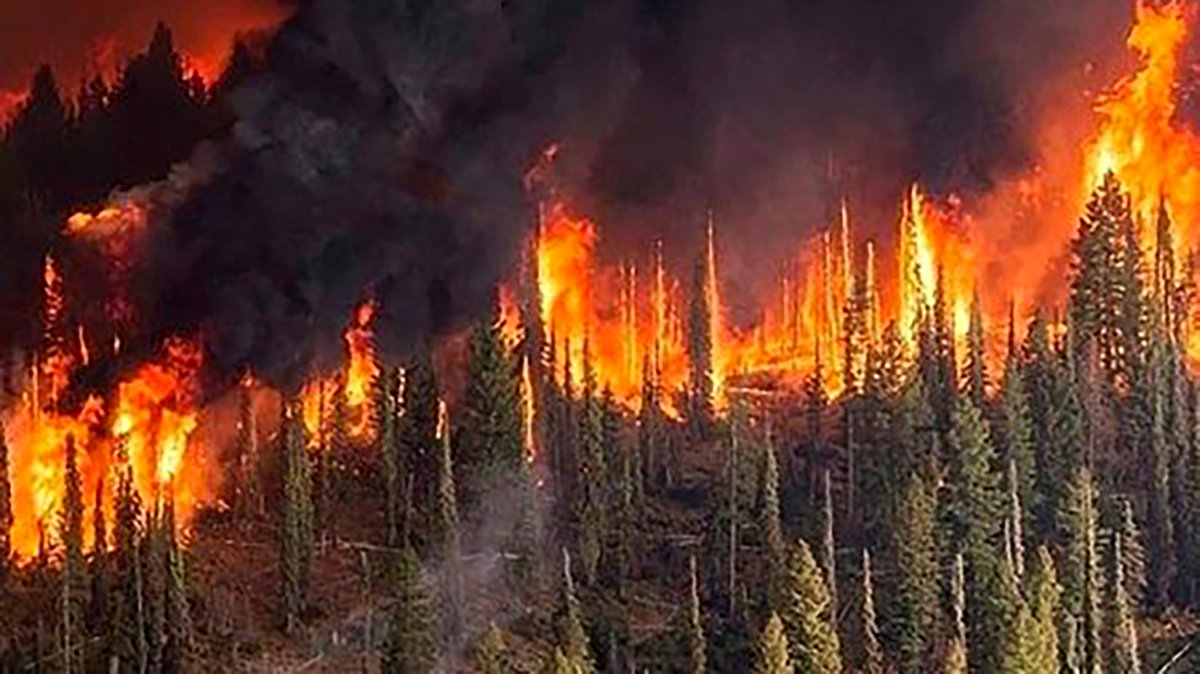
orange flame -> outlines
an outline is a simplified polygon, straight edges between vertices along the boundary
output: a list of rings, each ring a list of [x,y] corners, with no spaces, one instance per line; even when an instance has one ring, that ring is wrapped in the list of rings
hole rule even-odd
[[[370,432],[370,398],[371,386],[380,372],[376,358],[372,322],[375,310],[375,303],[368,301],[359,306],[355,312],[354,319],[346,331],[344,337],[347,346],[348,358],[345,374],[345,399],[351,415],[350,434],[356,438],[367,438]]]

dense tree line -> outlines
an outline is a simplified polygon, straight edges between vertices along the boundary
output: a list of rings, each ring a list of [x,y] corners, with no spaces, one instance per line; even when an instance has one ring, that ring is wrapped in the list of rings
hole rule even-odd
[[[145,50],[132,56],[110,80],[99,74],[79,83],[60,81],[48,64],[35,71],[24,100],[7,121],[0,118],[0,223],[5,233],[5,256],[0,278],[4,288],[21,289],[37,284],[45,254],[58,246],[67,217],[75,211],[100,206],[113,190],[128,189],[166,177],[172,166],[186,158],[200,141],[226,135],[234,119],[227,94],[261,67],[255,51],[240,41],[232,50],[225,71],[216,82],[207,83],[187,69],[167,26],[159,24]],[[7,325],[21,325],[37,311],[30,293],[10,292],[3,298],[2,315]]]

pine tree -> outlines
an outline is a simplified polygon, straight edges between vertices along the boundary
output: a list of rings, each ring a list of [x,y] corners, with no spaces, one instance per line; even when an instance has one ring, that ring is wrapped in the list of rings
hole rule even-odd
[[[193,628],[189,606],[183,552],[177,537],[174,509],[173,492],[169,492],[166,504],[164,527],[167,537],[166,562],[168,573],[166,599],[166,648],[163,661],[163,671],[167,673],[189,672],[193,668],[192,659],[194,643]]]
[[[1104,622],[1101,640],[1105,662],[1110,671],[1137,674],[1141,669],[1138,642],[1134,618],[1126,592],[1126,583],[1123,573],[1122,537],[1119,532],[1112,535],[1107,567],[1108,575],[1105,590]]]
[[[62,672],[83,672],[83,652],[86,630],[83,620],[87,597],[86,569],[83,554],[83,514],[84,508],[81,481],[77,465],[76,445],[73,435],[68,434],[65,441],[64,450],[65,459],[63,504],[60,516],[60,537],[64,546],[61,590]]]
[[[1060,670],[1058,627],[1057,623],[1058,619],[1061,590],[1058,583],[1053,559],[1045,546],[1041,546],[1034,557],[1030,572],[1028,587],[1028,599],[1032,620],[1032,628],[1027,636],[1029,647],[1028,674],[1057,674]]]
[[[1125,582],[1125,590],[1131,610],[1136,614],[1144,605],[1147,576],[1146,571],[1147,567],[1146,552],[1141,542],[1142,536],[1134,515],[1132,503],[1126,497],[1118,500],[1118,510],[1120,518],[1117,529],[1121,540],[1122,562],[1122,572]]]
[[[967,359],[964,374],[964,395],[980,410],[985,410],[987,378],[982,318],[978,290],[973,293],[970,310],[967,339],[968,343]]]
[[[968,556],[969,566],[973,569],[996,563],[995,543],[999,536],[1002,518],[1000,480],[993,467],[996,463],[992,450],[989,434],[979,409],[967,400],[961,400],[954,413],[951,440],[954,454],[950,470],[950,491],[948,509],[951,531]]]
[[[584,387],[579,418],[578,436],[580,453],[578,485],[580,489],[579,502],[577,506],[579,526],[579,548],[586,583],[589,587],[595,584],[605,538],[605,513],[606,505],[604,495],[606,476],[603,451],[602,414],[596,388],[596,374],[593,368],[586,343],[584,353]]]
[[[560,601],[556,617],[557,635],[560,649],[569,662],[575,667],[575,674],[593,674],[596,670],[582,622],[580,605],[575,590],[569,553],[564,548],[563,555],[563,582],[561,588]]]
[[[481,503],[484,495],[498,486],[501,479],[514,474],[524,459],[518,385],[512,362],[497,321],[477,325],[472,331],[468,346],[467,384],[463,399],[463,410],[458,457],[460,500],[468,509]]]
[[[464,593],[461,563],[461,547],[454,468],[451,448],[449,419],[443,402],[439,410],[438,434],[440,441],[438,468],[438,512],[437,529],[439,537],[440,554],[444,569],[443,588],[443,600],[446,613],[445,620],[451,634],[457,634],[462,626]]]
[[[1141,376],[1150,378],[1139,383],[1127,415],[1131,416],[1129,435],[1144,448],[1144,465],[1148,473],[1146,483],[1148,506],[1148,584],[1150,605],[1157,610],[1165,608],[1169,601],[1169,594],[1175,580],[1175,536],[1170,501],[1170,471],[1173,448],[1168,435],[1168,393],[1170,377],[1163,332],[1160,326],[1152,331],[1148,368],[1149,372]],[[1147,405],[1149,409],[1149,426],[1148,433],[1141,423]]]
[[[968,668],[967,631],[965,622],[966,606],[966,593],[965,566],[962,553],[954,557],[953,571],[951,581],[951,597],[952,603],[951,628],[943,659],[942,671],[946,674],[965,674]]]
[[[870,552],[864,548],[862,554],[862,564],[860,578],[860,587],[855,622],[855,632],[857,643],[856,671],[866,674],[882,674],[885,670],[885,662],[882,647],[879,641],[874,595],[874,585],[872,577]]]
[[[282,432],[284,460],[284,488],[281,521],[282,606],[285,629],[293,634],[299,626],[307,606],[310,569],[313,541],[311,480],[307,454],[303,440],[303,429],[296,400],[288,400],[285,404]]]
[[[167,551],[167,537],[163,505],[160,494],[156,494],[156,503],[152,511],[148,514],[146,539],[142,551],[141,563],[144,569],[143,600],[145,605],[148,670],[152,672],[162,671],[167,637],[167,598],[168,570],[166,565]],[[156,491],[161,487],[156,484]]]
[[[1032,630],[1033,621],[1029,608],[1021,594],[1011,555],[1004,555],[999,562],[988,569],[989,576],[984,582],[982,595],[976,600],[983,604],[983,624],[988,627],[978,633],[980,637],[974,641],[975,649],[985,651],[987,656],[979,659],[979,666],[972,671],[994,672],[998,674],[1029,671],[1030,651],[1031,647],[1028,637]]]
[[[436,657],[436,645],[434,641],[427,597],[422,587],[420,565],[413,550],[407,544],[395,560],[396,593],[389,616],[388,628],[380,665],[382,674],[420,674],[433,671]]]
[[[787,554],[782,525],[778,492],[779,474],[774,448],[769,441],[763,450],[764,464],[760,486],[759,502],[762,508],[761,520],[765,529],[766,558],[767,566],[767,594],[768,604],[771,610],[782,614],[786,609],[786,580]]]
[[[9,466],[8,451],[4,427],[0,422],[0,593],[4,590],[9,576],[13,553],[11,539],[11,530],[13,523],[13,512],[11,498],[12,491],[9,476]]]
[[[834,530],[834,515],[830,472],[827,467],[822,474],[822,501],[823,505],[821,521],[822,527],[821,567],[824,572],[826,586],[830,597],[830,614],[837,616],[838,610],[836,575],[836,552]]]
[[[556,647],[550,658],[546,661],[541,670],[542,674],[578,674],[582,671],[581,666],[566,655],[561,647]]]
[[[537,487],[531,466],[527,463],[522,467],[518,477],[518,511],[516,525],[512,535],[512,546],[516,558],[512,563],[510,569],[515,588],[530,588],[537,587],[542,574],[542,521],[538,503]]]
[[[507,648],[505,644],[503,635],[493,620],[483,635],[476,649],[476,665],[480,674],[506,674],[510,669],[507,659]]]
[[[385,530],[385,542],[388,547],[396,547],[402,539],[401,526],[405,505],[404,490],[405,475],[398,449],[396,425],[398,416],[397,399],[403,375],[398,369],[384,369],[378,374],[374,383],[374,439],[379,457],[384,486],[385,504],[384,508]],[[326,485],[320,484],[319,494],[327,492]]]
[[[791,658],[798,671],[820,674],[839,674],[842,668],[838,635],[835,628],[836,616],[832,613],[831,599],[821,571],[807,543],[801,538],[793,548],[789,557],[786,584],[786,601],[782,617],[791,650]]]
[[[645,503],[645,491],[647,480],[654,476],[663,451],[662,442],[663,411],[661,405],[657,367],[648,355],[643,359],[642,372],[641,408],[638,419],[638,439],[635,465],[634,498],[637,512],[643,512]]]
[[[93,510],[93,543],[91,561],[91,601],[89,605],[87,622],[92,632],[103,637],[102,649],[106,656],[110,645],[107,638],[109,616],[110,574],[110,557],[108,548],[109,542],[104,506],[104,498],[106,481],[103,472],[97,481]]]
[[[889,631],[898,656],[898,663],[901,672],[923,672],[931,649],[938,601],[937,574],[934,535],[934,499],[921,476],[912,474],[902,494],[891,544],[894,551],[895,595],[892,601]]]
[[[695,432],[704,433],[711,427],[714,411],[714,374],[712,322],[711,318],[713,310],[711,303],[713,289],[709,287],[709,273],[708,262],[705,256],[699,256],[695,265],[688,321],[688,354],[689,370],[688,393],[691,408],[689,418]]]
[[[1129,354],[1122,352],[1131,336],[1126,334],[1128,326],[1125,313],[1129,294],[1136,290],[1125,285],[1128,280],[1124,273],[1124,233],[1133,229],[1133,219],[1128,198],[1113,173],[1108,171],[1099,187],[1092,193],[1071,246],[1073,275],[1069,303],[1070,319],[1082,341],[1076,346],[1081,349],[1089,342],[1094,342],[1100,362],[1110,381],[1119,386],[1128,386],[1133,373],[1127,367]]]
[[[409,508],[413,506],[427,524],[436,521],[438,464],[441,446],[437,437],[440,395],[434,370],[426,355],[422,355],[405,370],[402,409],[397,434],[400,473],[406,477],[411,491]]]
[[[1075,632],[1071,639],[1064,633],[1062,640],[1065,645],[1073,642],[1078,653],[1080,665],[1090,672],[1100,667],[1101,657],[1099,639],[1100,615],[1098,564],[1096,549],[1096,520],[1095,491],[1090,470],[1085,466],[1080,466],[1073,471],[1063,509],[1059,516],[1060,525],[1067,542],[1064,554],[1063,611],[1075,620]]]
[[[777,613],[772,612],[758,641],[755,669],[755,674],[793,674],[794,670],[789,655],[790,650],[788,640],[782,621]]]
[[[115,503],[114,550],[115,567],[119,588],[116,598],[113,623],[115,639],[114,652],[121,672],[141,672],[145,670],[148,660],[145,625],[146,621],[143,600],[143,585],[141,557],[141,503],[133,482],[132,470],[125,452],[126,437],[118,437],[115,454],[118,480]]]
[[[686,635],[687,639],[690,665],[688,670],[693,674],[703,674],[707,669],[706,642],[703,626],[695,556],[689,560],[690,582],[689,607]]]
[[[1016,356],[1011,353],[1006,362],[1001,391],[1001,405],[998,437],[1004,463],[1011,466],[1010,476],[1015,477],[1016,495],[1021,505],[1021,531],[1034,531],[1034,515],[1036,467],[1033,444],[1033,427],[1030,408],[1025,386],[1025,378]],[[1010,489],[1014,484],[1010,478]]]

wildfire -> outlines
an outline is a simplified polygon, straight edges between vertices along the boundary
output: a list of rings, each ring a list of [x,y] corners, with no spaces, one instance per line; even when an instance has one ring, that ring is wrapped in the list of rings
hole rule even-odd
[[[37,401],[28,392],[7,416],[6,434],[13,475],[22,477],[13,481],[12,501],[14,512],[12,539],[16,554],[30,558],[56,537],[57,515],[63,505],[65,446],[69,436],[77,449],[81,483],[88,500],[84,515],[89,522],[96,515],[90,497],[101,483],[111,487],[110,468],[121,453],[131,466],[135,486],[144,504],[157,503],[167,489],[173,489],[179,526],[186,526],[196,507],[212,498],[217,483],[207,471],[199,451],[189,452],[189,441],[198,424],[199,408],[196,400],[201,354],[198,344],[173,339],[166,344],[162,360],[146,364],[118,383],[111,400],[92,395],[76,415],[61,414]],[[107,513],[111,505],[106,499],[104,506]]]
[[[1200,215],[1200,138],[1190,129],[1178,124],[1176,117],[1176,82],[1195,10],[1181,2],[1153,3],[1142,1],[1136,5],[1136,19],[1127,39],[1127,46],[1139,57],[1139,67],[1099,99],[1096,108],[1101,117],[1101,124],[1087,152],[1084,190],[1089,191],[1100,183],[1105,172],[1112,170],[1132,196],[1134,210],[1140,218],[1147,250],[1152,243],[1153,225],[1161,198],[1169,204],[1176,232],[1175,240],[1195,244],[1191,223]]]
[[[355,310],[353,321],[344,334],[348,357],[344,381],[345,402],[351,415],[350,434],[357,438],[366,438],[370,431],[370,417],[369,408],[371,388],[379,372],[375,351],[372,321],[376,308],[372,301],[366,301]]]
[[[649,359],[663,389],[676,390],[687,378],[687,361],[683,327],[679,312],[681,293],[677,282],[666,274],[658,251],[652,262],[652,284],[644,290],[638,286],[636,266],[629,264],[601,268],[594,257],[598,231],[592,221],[572,215],[563,201],[543,205],[537,243],[538,280],[542,318],[547,334],[554,337],[560,358],[570,360],[575,385],[581,381],[585,349],[601,385],[609,387],[618,400],[633,407],[638,403],[642,381],[641,363]],[[653,307],[651,312],[638,313],[635,308],[641,302]]]

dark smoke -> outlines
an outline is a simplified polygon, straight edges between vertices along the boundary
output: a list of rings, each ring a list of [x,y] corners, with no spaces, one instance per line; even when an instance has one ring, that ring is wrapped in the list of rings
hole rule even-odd
[[[618,250],[645,250],[652,238],[663,237],[676,257],[693,254],[705,211],[714,208],[722,228],[726,275],[747,288],[802,234],[824,223],[835,197],[848,194],[861,222],[880,230],[890,219],[903,186],[918,178],[939,193],[975,193],[1038,159],[1026,130],[1044,82],[1056,82],[1117,51],[1128,8],[1119,3],[1083,0],[1048,7],[1034,0],[912,1],[648,0],[616,2],[314,0],[301,5],[270,47],[268,73],[236,94],[235,136],[216,150],[218,170],[155,233],[143,280],[155,335],[201,328],[225,380],[247,365],[270,380],[293,385],[310,362],[332,363],[351,307],[369,295],[378,301],[380,343],[393,356],[487,312],[497,280],[515,266],[520,241],[534,217],[520,178],[540,150],[552,141],[563,141],[562,178]]]

